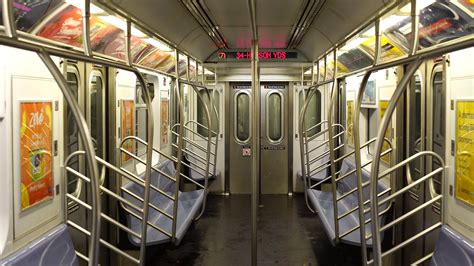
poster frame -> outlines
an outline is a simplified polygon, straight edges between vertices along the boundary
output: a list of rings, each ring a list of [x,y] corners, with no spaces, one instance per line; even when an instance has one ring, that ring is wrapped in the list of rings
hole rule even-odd
[[[124,116],[125,106],[125,102],[132,102],[133,106],[132,117],[132,136],[136,136],[136,105],[135,100],[131,99],[121,99],[120,102],[120,137],[121,141],[125,138],[123,133],[125,129],[123,122]],[[131,161],[132,157],[127,157],[128,155],[121,152],[120,158],[121,164],[125,165]],[[136,153],[136,145],[134,142],[130,142],[132,143],[132,150],[128,152],[130,152],[134,154]]]
[[[21,132],[18,132],[19,139],[18,147],[19,167],[18,171],[19,179],[20,184],[18,188],[19,190],[20,209],[20,214],[25,213],[42,205],[53,201],[56,195],[55,190],[55,178],[54,171],[55,167],[54,158],[54,112],[54,101],[49,99],[44,100],[36,99],[27,99],[18,101],[19,109],[19,126],[18,130]],[[51,154],[51,177],[52,187],[53,191],[51,196],[46,197],[39,201],[24,208],[23,207],[21,202],[22,198],[22,190],[21,186],[22,180],[22,172],[21,168],[22,162],[21,139],[22,118],[22,104],[26,103],[50,104],[51,108],[51,144],[50,148]]]
[[[361,108],[374,108],[374,109],[378,108],[378,103],[379,101],[378,96],[378,92],[377,83],[375,79],[373,79],[367,81],[367,85],[365,86],[363,95],[361,101]],[[366,96],[368,92],[367,88],[369,83],[373,84],[373,95],[374,99],[372,103],[372,101],[368,101],[366,100]]]
[[[454,110],[455,122],[455,128],[454,137],[455,141],[454,160],[454,194],[455,200],[471,208],[474,208],[474,204],[472,204],[469,202],[461,198],[459,198],[457,191],[457,180],[458,182],[457,175],[457,158],[458,140],[457,136],[458,116],[458,104],[461,103],[465,103],[469,102],[474,103],[474,99],[456,99],[455,102]],[[445,174],[445,178],[446,180],[446,176]],[[446,182],[445,180],[442,181]]]

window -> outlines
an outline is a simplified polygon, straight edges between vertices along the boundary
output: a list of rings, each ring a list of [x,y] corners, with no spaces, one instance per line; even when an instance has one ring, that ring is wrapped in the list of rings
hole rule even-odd
[[[212,106],[209,102],[208,94],[206,90],[203,89],[198,92],[201,100],[197,101],[197,122],[201,124],[205,127],[199,126],[198,129],[198,133],[204,137],[208,137],[208,130],[207,132],[208,122],[206,117],[205,106],[209,107],[208,108],[211,121],[211,130],[216,133],[212,133],[211,134],[212,137],[216,137],[216,134],[219,130],[219,118],[220,98],[220,94],[218,90],[210,90],[208,91],[214,105],[215,110],[212,110]]]
[[[415,74],[414,79],[414,86],[410,88],[409,96],[408,117],[409,117],[408,121],[409,125],[407,128],[409,141],[408,142],[408,157],[413,155],[421,151],[421,142],[422,120],[422,112],[421,108],[422,104],[421,98],[422,86],[421,79],[419,74]],[[417,159],[409,163],[408,167],[411,180],[408,181],[411,182],[418,180],[420,178],[421,170],[421,159]]]
[[[321,92],[317,89],[314,94],[311,98],[306,111],[305,118],[305,129],[312,129],[308,132],[307,137],[310,137],[321,131],[321,126],[314,127],[321,122]],[[301,110],[303,109],[306,98],[304,94],[308,95],[309,92],[306,88],[305,91],[306,92],[300,91],[299,96],[299,110],[301,116]]]
[[[283,125],[284,121],[283,110],[283,102],[281,93],[274,91],[267,94],[266,103],[266,131],[268,140],[272,142],[279,142],[283,137]]]
[[[136,136],[142,140],[147,141],[147,121],[148,117],[147,112],[147,107],[144,100],[144,93],[141,85],[137,80],[136,89],[136,94],[135,105],[136,109],[135,114],[136,119],[135,120],[135,128]],[[136,145],[136,156],[144,156],[146,153],[146,146],[141,144],[137,142]],[[154,95],[154,88],[153,83],[149,83],[148,86],[150,94]]]
[[[432,85],[433,96],[432,101],[432,118],[433,130],[432,132],[433,144],[432,150],[439,155],[444,159],[445,157],[445,96],[443,82],[443,73],[438,67],[433,74]],[[441,175],[434,176],[434,189],[437,194],[441,194]],[[432,171],[440,167],[441,167],[437,161],[438,160],[433,160],[432,167]]]
[[[68,107],[66,110],[66,131],[67,129],[65,142],[66,146],[66,156],[78,150],[79,150],[79,141],[78,128],[72,113],[71,109]],[[79,90],[79,79],[77,75],[77,70],[71,67],[68,71],[66,75],[66,80],[68,84],[68,88],[73,95],[76,100],[78,100]],[[68,182],[67,187],[68,193],[78,196],[81,191],[77,191],[78,187],[78,177],[74,175],[68,175]],[[69,167],[79,172],[79,157],[75,156],[69,163]]]
[[[249,141],[250,137],[250,94],[246,91],[240,91],[235,95],[234,102],[235,107],[234,132],[235,137],[238,142],[244,143]]]
[[[90,85],[90,97],[89,95],[90,103],[90,124],[91,136],[93,140],[96,151],[96,155],[103,158],[103,129],[104,123],[103,110],[104,106],[103,89],[103,80],[101,76],[96,73],[92,75]]]

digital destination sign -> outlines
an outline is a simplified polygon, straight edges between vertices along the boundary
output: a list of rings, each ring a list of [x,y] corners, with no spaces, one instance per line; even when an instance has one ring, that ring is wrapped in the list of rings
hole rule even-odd
[[[262,51],[258,52],[258,58],[261,60],[281,60],[283,61],[287,59],[298,59],[298,52],[279,50],[274,51]],[[218,58],[220,61],[229,60],[235,60],[240,61],[240,60],[244,61],[252,59],[252,52],[248,51],[221,51],[217,53]]]

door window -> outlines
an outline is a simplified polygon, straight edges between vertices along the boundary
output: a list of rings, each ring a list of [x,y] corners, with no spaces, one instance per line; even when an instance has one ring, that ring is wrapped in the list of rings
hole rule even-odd
[[[245,143],[249,141],[250,137],[250,96],[248,92],[244,91],[239,91],[235,96],[234,103],[235,113],[234,126],[235,130],[234,134],[235,138],[238,142]]]
[[[76,123],[72,113],[71,108],[67,107],[66,110],[66,131],[66,156],[78,150],[79,150],[79,142],[78,127]],[[76,68],[70,67],[66,74],[66,80],[68,84],[68,87],[73,96],[76,101],[78,101],[79,89],[79,80]],[[74,175],[68,175],[67,192],[75,196],[79,196],[80,192],[78,188],[78,177]],[[75,156],[70,162],[68,166],[75,170],[79,172],[79,156]]]
[[[207,132],[208,123],[205,110],[205,104],[208,108],[210,117],[211,117],[211,130],[216,133],[212,133],[211,134],[212,137],[216,137],[216,134],[219,130],[219,120],[218,115],[219,117],[220,99],[220,93],[216,90],[210,90],[209,92],[214,105],[216,111],[212,110],[212,106],[209,102],[208,96],[206,90],[203,89],[199,91],[200,97],[203,101],[199,100],[197,102],[197,122],[201,124],[205,127],[198,127],[198,133],[204,137],[208,137],[208,130]],[[217,110],[217,115],[216,113]]]
[[[266,126],[267,137],[270,142],[279,142],[283,137],[284,115],[283,112],[283,101],[281,93],[273,91],[267,94],[266,103],[266,122],[267,128]]]

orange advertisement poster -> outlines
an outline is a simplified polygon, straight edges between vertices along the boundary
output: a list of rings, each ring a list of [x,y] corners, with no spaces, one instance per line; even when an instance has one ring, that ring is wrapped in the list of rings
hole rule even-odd
[[[169,102],[167,98],[161,98],[160,111],[161,124],[160,127],[160,135],[161,137],[160,146],[162,149],[167,147],[168,146],[169,138],[168,134],[169,120],[169,116],[168,112],[169,108]]]
[[[21,119],[20,132],[20,158],[21,190],[21,210],[24,210],[53,197],[54,186],[53,175],[52,131],[52,102],[22,102],[20,105],[20,115]]]
[[[121,134],[122,140],[129,136],[135,136],[135,115],[134,117],[135,109],[135,104],[133,100],[122,100],[121,111]],[[128,141],[124,143],[123,148],[131,153],[134,153],[134,141]],[[126,162],[130,160],[131,156],[122,152],[122,162]]]

